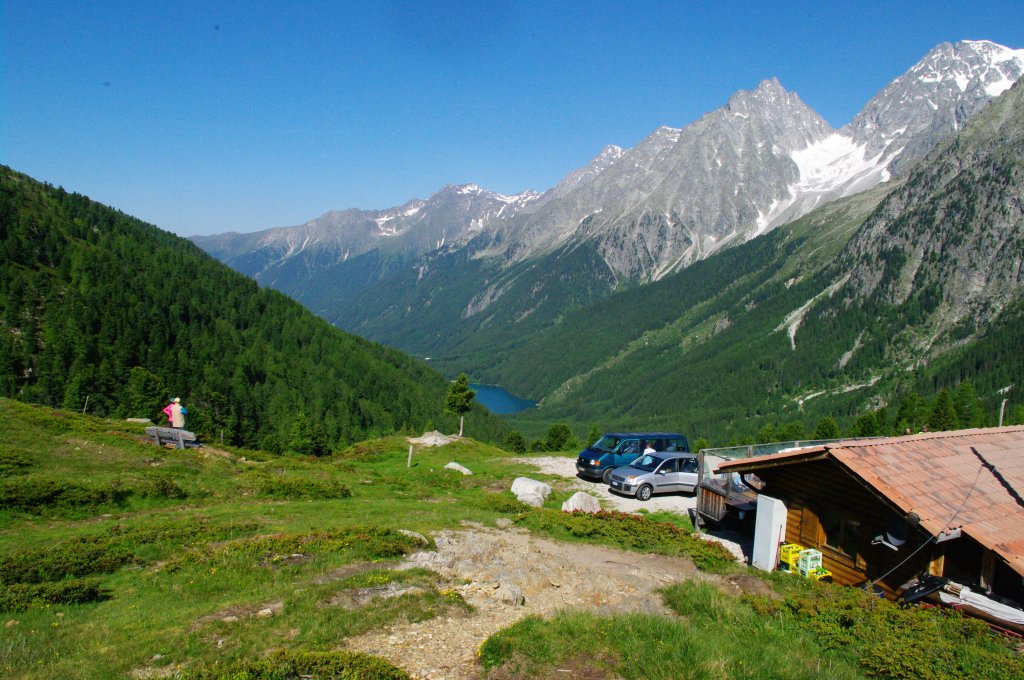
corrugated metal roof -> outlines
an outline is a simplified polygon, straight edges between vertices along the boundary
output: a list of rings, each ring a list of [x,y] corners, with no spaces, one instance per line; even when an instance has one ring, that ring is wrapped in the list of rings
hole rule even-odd
[[[718,470],[738,472],[793,463],[827,453],[905,513],[913,512],[920,517],[921,527],[934,536],[945,530],[957,528],[1004,558],[1016,572],[1024,574],[1024,425],[999,428],[973,429],[836,443],[767,456],[723,463]]]

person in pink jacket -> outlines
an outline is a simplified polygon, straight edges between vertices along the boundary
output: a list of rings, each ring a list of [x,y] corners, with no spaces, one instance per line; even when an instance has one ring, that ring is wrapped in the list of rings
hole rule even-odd
[[[185,422],[184,416],[187,414],[186,408],[180,404],[180,397],[175,397],[172,402],[167,405],[162,411],[167,417],[169,421],[169,425],[174,428],[180,429],[184,428]]]

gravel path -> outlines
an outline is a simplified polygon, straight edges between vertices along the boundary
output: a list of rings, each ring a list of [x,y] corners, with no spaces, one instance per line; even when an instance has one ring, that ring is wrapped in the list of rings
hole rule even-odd
[[[602,613],[639,612],[669,615],[657,590],[674,582],[695,579],[711,582],[732,593],[766,592],[768,587],[761,579],[743,574],[725,577],[699,572],[688,558],[626,552],[602,546],[557,542],[534,536],[519,528],[494,529],[466,521],[462,530],[434,533],[437,551],[413,554],[402,567],[422,567],[437,572],[473,607],[473,612],[414,623],[403,622],[346,641],[346,648],[385,657],[415,678],[437,680],[468,680],[481,677],[477,654],[481,644],[494,633],[530,615],[545,616],[566,608],[594,610]],[[592,677],[585,673],[563,677]]]
[[[642,509],[652,512],[667,511],[685,515],[696,506],[696,495],[687,493],[656,494],[649,501],[643,502],[633,497],[613,493],[602,481],[594,481],[578,477],[575,465],[576,457],[523,457],[513,459],[517,462],[528,464],[535,467],[541,472],[565,478],[566,482],[561,488],[574,491],[579,490],[585,491],[599,498],[604,509],[635,513]]]
[[[602,546],[556,542],[535,536],[500,519],[498,529],[464,521],[462,530],[434,533],[436,551],[413,554],[402,567],[423,567],[436,572],[473,607],[473,612],[415,623],[404,622],[345,641],[346,648],[385,657],[417,679],[444,680],[472,680],[482,676],[477,654],[480,646],[489,636],[529,615],[545,616],[566,608],[595,610],[602,613],[631,612],[666,614],[658,589],[688,578],[709,581],[730,592],[766,592],[763,580],[745,574],[723,577],[699,572],[687,558],[628,552]],[[551,485],[563,491],[583,490],[599,498],[605,509],[634,513],[641,509],[688,514],[697,501],[691,494],[667,494],[644,502],[611,493],[604,484],[577,478],[574,457],[551,457],[514,458],[543,472],[562,478]],[[740,544],[720,537],[704,536],[722,543],[742,560]],[[576,669],[563,677],[588,677],[589,669]]]

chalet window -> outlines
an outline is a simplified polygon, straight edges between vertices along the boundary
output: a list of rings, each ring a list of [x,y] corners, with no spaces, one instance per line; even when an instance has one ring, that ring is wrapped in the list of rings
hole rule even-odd
[[[861,543],[861,524],[860,520],[841,512],[834,508],[826,508],[821,513],[819,519],[821,527],[821,544],[836,552],[848,556],[858,563]]]
[[[825,508],[820,514],[819,519],[822,532],[822,544],[837,551],[840,550],[842,534],[842,517],[837,511],[831,508]]]

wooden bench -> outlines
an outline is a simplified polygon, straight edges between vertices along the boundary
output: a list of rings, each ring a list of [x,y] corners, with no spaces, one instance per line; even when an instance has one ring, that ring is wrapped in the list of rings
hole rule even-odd
[[[193,448],[201,446],[194,433],[186,430],[167,427],[152,426],[145,429],[147,436],[155,442],[157,446],[162,446],[166,444],[174,444],[176,449]]]

